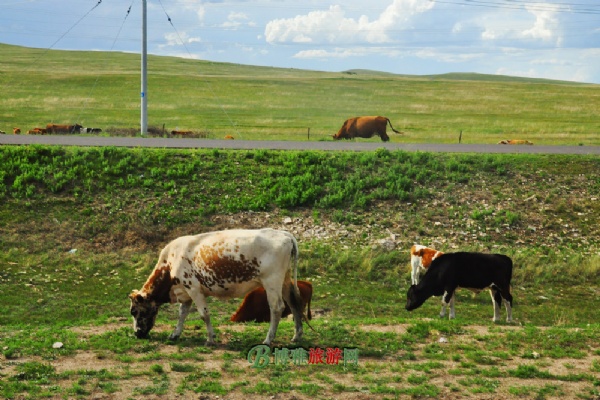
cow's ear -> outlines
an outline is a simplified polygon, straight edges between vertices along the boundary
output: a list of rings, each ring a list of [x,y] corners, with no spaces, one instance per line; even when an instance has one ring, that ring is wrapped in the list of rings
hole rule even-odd
[[[138,291],[136,290],[134,290],[129,296],[130,299],[135,302],[142,302],[144,299],[143,295]]]

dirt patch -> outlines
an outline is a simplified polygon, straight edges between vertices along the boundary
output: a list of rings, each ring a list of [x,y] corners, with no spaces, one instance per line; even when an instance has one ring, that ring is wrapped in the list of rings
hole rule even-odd
[[[445,336],[433,330],[423,344],[418,342],[413,358],[405,358],[406,352],[382,358],[361,357],[357,368],[341,368],[325,365],[288,365],[285,369],[272,365],[264,369],[254,368],[241,353],[225,349],[232,333],[248,332],[265,327],[241,324],[231,325],[227,324],[214,327],[220,331],[218,346],[200,354],[199,358],[188,358],[194,347],[183,347],[161,342],[148,359],[144,353],[131,354],[128,362],[111,352],[83,351],[49,360],[33,357],[1,361],[0,374],[9,379],[15,376],[17,365],[30,361],[52,365],[57,375],[63,377],[52,383],[67,391],[79,385],[85,389],[85,398],[119,400],[132,399],[223,399],[240,400],[250,398],[292,400],[310,399],[317,397],[356,399],[433,397],[441,399],[516,399],[537,397],[546,399],[579,398],[597,399],[598,390],[588,378],[577,378],[597,374],[597,356],[592,348],[586,357],[553,359],[546,357],[523,358],[516,356],[503,359],[486,357],[494,363],[477,365],[460,349],[480,341],[478,337],[500,335],[523,328],[518,326],[496,326],[474,325],[464,327],[463,333],[449,336],[447,341],[439,341]],[[102,326],[76,327],[70,329],[85,339],[129,326],[126,322],[115,322]],[[409,324],[367,324],[356,329],[366,332],[390,333],[401,337],[406,334]],[[512,376],[519,366],[527,366],[532,371],[541,371],[549,374],[547,378]],[[436,358],[428,349],[433,343],[449,357]],[[290,382],[294,389],[276,389],[282,373],[287,377],[284,383]],[[436,396],[427,395],[426,388],[439,390]],[[160,333],[171,328],[165,327],[155,332]],[[255,392],[260,387],[268,393]]]

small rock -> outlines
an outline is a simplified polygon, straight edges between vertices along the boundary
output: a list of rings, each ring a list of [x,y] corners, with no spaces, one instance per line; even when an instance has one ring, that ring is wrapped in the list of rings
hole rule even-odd
[[[59,349],[63,347],[65,345],[61,342],[55,342],[52,346],[53,349]]]

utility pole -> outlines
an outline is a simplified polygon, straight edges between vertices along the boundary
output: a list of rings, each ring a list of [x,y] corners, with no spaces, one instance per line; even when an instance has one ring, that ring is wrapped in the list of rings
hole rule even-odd
[[[147,0],[142,0],[142,43],[141,66],[141,134],[143,135],[147,134],[147,126],[148,128],[147,119]]]

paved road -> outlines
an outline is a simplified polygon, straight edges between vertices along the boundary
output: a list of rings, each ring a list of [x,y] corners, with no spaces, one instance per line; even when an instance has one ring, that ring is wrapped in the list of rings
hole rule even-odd
[[[303,142],[295,141],[260,141],[203,139],[124,137],[93,137],[74,135],[14,135],[6,134],[0,136],[0,145],[27,145],[32,144],[55,145],[86,146],[142,147],[159,148],[197,148],[242,149],[251,150],[258,149],[281,150],[327,150],[372,151],[382,148],[394,150],[463,153],[518,153],[541,154],[591,154],[600,155],[600,146],[528,146],[524,145],[520,146],[480,144],[409,144],[376,142],[326,141]]]

